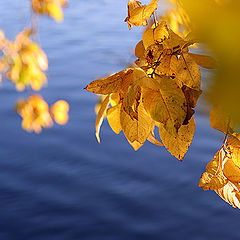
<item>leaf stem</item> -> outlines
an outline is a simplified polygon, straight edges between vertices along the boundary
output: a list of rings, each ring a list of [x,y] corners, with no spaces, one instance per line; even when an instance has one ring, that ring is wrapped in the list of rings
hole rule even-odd
[[[156,29],[157,25],[157,21],[155,12],[154,10],[153,15],[155,27]]]

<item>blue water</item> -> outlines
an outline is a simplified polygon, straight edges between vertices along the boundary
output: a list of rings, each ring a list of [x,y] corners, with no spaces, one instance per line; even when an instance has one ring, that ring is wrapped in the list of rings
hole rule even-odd
[[[205,111],[200,107],[196,117],[197,128],[192,146],[183,163],[176,160],[164,149],[147,143],[137,152],[132,149],[122,134],[116,135],[112,132],[107,122],[104,122],[101,133],[102,143],[98,144],[94,135],[94,125],[95,117],[94,108],[96,97],[82,89],[92,80],[107,73],[121,70],[134,59],[133,48],[141,36],[141,31],[135,27],[131,32],[123,21],[126,16],[126,1],[106,0],[93,0],[83,1],[72,0],[65,12],[65,20],[61,25],[43,16],[39,23],[41,43],[49,58],[49,87],[40,92],[50,104],[61,98],[68,100],[71,108],[69,123],[63,127],[57,125],[39,135],[26,133],[21,128],[21,120],[12,109],[17,98],[24,97],[26,93],[16,93],[12,84],[5,82],[0,90],[0,240],[137,240],[157,240],[180,239],[201,240],[208,239],[229,240],[240,239],[240,231],[239,226],[240,212],[227,204],[213,192],[205,192],[198,187],[198,181],[207,163],[213,156],[219,146],[223,136],[211,128]],[[0,26],[5,32],[10,39],[29,22],[28,1],[10,0],[6,1],[0,0]]]

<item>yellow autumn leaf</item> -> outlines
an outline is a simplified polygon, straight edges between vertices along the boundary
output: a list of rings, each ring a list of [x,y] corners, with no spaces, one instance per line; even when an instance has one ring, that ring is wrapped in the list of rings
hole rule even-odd
[[[164,125],[162,124],[159,125],[159,134],[162,141],[164,145],[171,154],[175,157],[181,161],[182,161],[190,146],[192,142],[195,130],[195,121],[193,116],[187,125],[182,125],[179,129],[176,137],[173,136],[166,131]]]
[[[63,16],[62,7],[61,9],[60,5],[58,5],[55,3],[48,3],[47,6],[47,11],[49,15],[50,16],[56,20],[57,22],[61,22],[63,20]]]
[[[100,108],[95,122],[95,126],[96,132],[95,134],[98,141],[100,144],[100,139],[99,134],[102,123],[104,118],[106,114],[107,108],[109,104],[110,100],[110,95],[108,95],[104,100],[102,103]]]
[[[233,159],[226,159],[224,162],[223,168],[223,172],[224,176],[230,180],[231,182],[236,183],[240,182],[240,168],[237,166],[235,164],[232,160]]]
[[[43,128],[47,128],[52,126],[53,124],[51,116],[49,112],[49,108],[48,105],[43,99],[40,95],[32,95],[27,99],[18,101],[16,105],[16,109],[19,115],[23,118],[22,123],[22,128],[27,131],[31,132],[40,133],[42,129]]]
[[[222,199],[228,203],[233,207],[235,208],[239,208],[240,209],[239,193],[240,192],[236,190],[236,188],[233,183],[229,182],[222,187],[215,190],[215,191]]]
[[[145,50],[143,43],[143,40],[142,40],[136,45],[135,50],[135,56],[140,59],[141,58],[143,58]]]
[[[163,123],[168,132],[173,135],[176,136],[178,130],[182,124],[185,119],[187,111],[187,106],[185,97],[182,91],[172,79],[166,77],[164,78],[159,78],[157,79],[159,83],[160,87],[158,91],[147,88],[143,88],[142,92],[143,96],[143,103],[146,110],[149,113],[153,120],[158,122]]]
[[[199,183],[199,187],[201,187],[204,189],[202,190],[207,190],[211,189],[212,190],[216,190],[220,189],[226,185],[227,183],[227,178],[223,175],[222,168],[222,162],[224,158],[225,154],[224,150],[222,148],[221,150],[217,152],[212,160],[207,164],[206,168],[206,172],[203,173],[200,179]]]
[[[108,122],[113,131],[117,134],[119,134],[122,129],[120,119],[120,115],[122,107],[122,104],[118,104],[114,106],[107,109],[107,114],[106,112]]]
[[[240,140],[238,139],[239,135],[240,134],[233,133],[233,137],[230,137],[227,141],[227,146],[229,149],[231,153],[231,156],[233,161],[236,165],[237,166],[240,168]]]
[[[128,88],[129,85],[132,79],[132,77],[133,69],[127,69],[117,73],[106,78],[96,80],[87,85],[86,89],[87,91],[99,94],[101,94],[105,95],[118,92],[122,89],[124,88],[124,89]]]
[[[178,81],[193,89],[198,90],[200,90],[201,84],[201,73],[199,67],[195,62],[190,56],[188,53],[182,53],[179,59],[178,60],[176,65],[172,65],[171,67],[176,77],[176,81]]]
[[[121,126],[125,135],[128,140],[128,141],[132,143],[136,141],[141,144],[143,144],[147,139],[150,133],[152,127],[153,121],[149,115],[148,115],[143,106],[142,102],[141,101],[137,109],[137,119],[132,117],[128,114],[126,112],[123,108],[122,106],[121,110],[120,117]]]
[[[213,128],[218,130],[226,134],[229,134],[234,132],[234,124],[229,115],[230,114],[224,113],[224,112],[222,108],[220,106],[214,105],[211,110],[210,115],[210,124],[212,127]]]
[[[142,26],[140,25],[146,26],[147,24],[147,19],[149,19],[153,13],[157,8],[158,5],[157,4],[158,0],[152,0],[148,5],[144,6],[143,7],[140,1],[130,0],[129,0],[128,5],[128,16],[125,20],[128,24],[130,30],[134,24],[136,26]]]
[[[217,64],[216,63],[215,59],[213,57],[205,55],[197,54],[193,53],[189,53],[189,55],[197,64],[198,65],[201,67],[208,69],[215,69]]]

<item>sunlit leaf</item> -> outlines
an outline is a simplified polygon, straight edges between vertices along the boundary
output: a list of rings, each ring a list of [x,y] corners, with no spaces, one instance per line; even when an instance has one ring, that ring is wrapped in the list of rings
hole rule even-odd
[[[181,161],[182,161],[190,146],[193,139],[194,134],[195,130],[195,122],[193,116],[187,125],[182,125],[179,129],[176,137],[173,136],[166,131],[164,125],[162,124],[159,125],[159,134],[162,141],[164,145],[171,154],[175,157]]]

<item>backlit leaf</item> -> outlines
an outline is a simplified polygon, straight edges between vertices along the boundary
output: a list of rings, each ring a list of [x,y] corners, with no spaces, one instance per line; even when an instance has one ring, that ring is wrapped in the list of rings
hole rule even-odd
[[[159,125],[159,134],[162,141],[164,145],[171,154],[175,157],[181,161],[182,161],[190,146],[194,135],[195,129],[195,122],[193,116],[187,125],[182,125],[179,129],[176,137],[173,136],[166,131],[164,125],[162,124]]]
[[[165,127],[169,133],[176,136],[178,130],[182,124],[186,116],[187,110],[186,100],[184,95],[180,88],[177,85],[173,79],[167,78],[159,78],[157,79],[160,85],[160,89],[157,91],[147,88],[143,88],[143,103],[146,110],[149,113],[153,120],[164,124]]]

